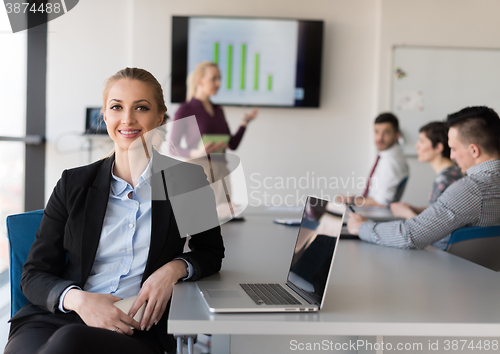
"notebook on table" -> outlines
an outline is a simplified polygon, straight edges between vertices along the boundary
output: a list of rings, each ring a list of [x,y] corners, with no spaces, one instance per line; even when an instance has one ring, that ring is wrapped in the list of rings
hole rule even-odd
[[[312,312],[320,310],[324,303],[329,280],[346,209],[345,205],[309,196],[306,202],[296,240],[287,277],[280,282],[273,283],[210,281],[201,281],[196,284],[210,311],[215,313],[274,312]]]

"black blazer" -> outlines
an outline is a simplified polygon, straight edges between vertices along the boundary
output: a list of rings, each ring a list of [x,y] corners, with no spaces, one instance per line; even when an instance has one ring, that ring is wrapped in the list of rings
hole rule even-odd
[[[23,269],[21,287],[29,302],[11,320],[15,320],[36,314],[60,313],[58,306],[60,295],[70,285],[84,286],[91,270],[99,242],[109,195],[113,155],[89,165],[64,171],[53,192],[45,209],[41,224]],[[181,239],[168,195],[179,194],[195,185],[200,187],[208,185],[207,179],[201,167],[187,163],[182,163],[154,152],[153,161],[152,195],[164,195],[163,200],[152,200],[152,225],[150,250],[141,284],[155,271],[174,258],[181,256],[192,264],[196,270],[192,281],[219,271],[224,253],[224,247],[219,226],[192,236],[189,242],[190,252],[183,253],[186,237]],[[169,305],[158,325],[151,327],[167,352],[174,348],[173,337],[167,334],[166,324],[169,310]],[[202,209],[206,218],[207,213],[212,218],[217,218],[213,193],[208,199],[212,205],[192,205],[192,209],[184,208],[195,219]]]

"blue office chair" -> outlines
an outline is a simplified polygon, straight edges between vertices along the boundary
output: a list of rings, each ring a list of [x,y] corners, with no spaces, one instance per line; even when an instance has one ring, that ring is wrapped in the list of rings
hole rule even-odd
[[[496,226],[484,227],[466,227],[455,230],[451,235],[450,239],[447,246],[446,251],[465,259],[495,271],[500,271],[500,225]]]
[[[15,315],[28,301],[21,290],[20,285],[22,273],[22,268],[26,260],[31,247],[35,239],[35,236],[41,222],[43,214],[43,210],[37,210],[20,214],[11,215],[7,217],[7,236],[9,243],[10,275],[11,307],[11,317]],[[173,335],[177,339],[178,347],[177,352],[182,354],[183,341],[188,347],[188,353],[193,353],[193,345],[197,335]]]
[[[7,217],[7,237],[9,242],[10,276],[11,306],[11,316],[17,313],[28,301],[22,292],[20,286],[23,265],[26,261],[28,254],[33,243],[43,215],[43,210],[38,210],[19,214],[11,215]]]
[[[405,189],[408,179],[408,177],[405,177],[399,184],[397,187],[394,198],[393,202],[399,202],[399,201],[401,198]]]

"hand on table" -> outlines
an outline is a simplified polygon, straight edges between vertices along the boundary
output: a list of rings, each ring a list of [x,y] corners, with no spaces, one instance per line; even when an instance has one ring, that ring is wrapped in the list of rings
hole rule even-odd
[[[64,298],[63,303],[64,308],[70,310],[74,310],[88,326],[106,329],[129,335],[133,335],[133,330],[129,326],[140,329],[140,324],[131,317],[116,307],[114,303],[122,299],[110,294],[91,293],[77,289],[71,289]]]
[[[349,217],[347,224],[347,228],[349,233],[353,235],[359,235],[359,229],[362,224],[367,221],[368,221],[368,219],[356,213],[355,213],[350,212]]]
[[[143,284],[136,300],[129,312],[129,316],[134,316],[142,305],[147,302],[143,317],[140,324],[141,330],[148,330],[161,319],[164,313],[172,294],[173,287],[180,278],[187,276],[186,263],[182,260],[175,260],[166,264],[154,272]]]
[[[396,202],[390,204],[390,209],[392,213],[395,217],[399,217],[403,218],[408,219],[415,217],[417,215],[410,204],[402,202]]]

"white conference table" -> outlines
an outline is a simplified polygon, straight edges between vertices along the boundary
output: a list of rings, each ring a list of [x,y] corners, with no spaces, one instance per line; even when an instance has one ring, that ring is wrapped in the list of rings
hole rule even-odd
[[[324,307],[318,313],[252,314],[212,314],[208,310],[194,282],[186,282],[175,285],[168,324],[169,333],[201,333],[243,335],[327,335],[350,336],[435,336],[498,337],[500,333],[500,277],[497,273],[442,251],[431,248],[424,250],[403,250],[370,244],[357,240],[344,240],[340,239]],[[249,215],[246,222],[233,222],[221,226],[226,248],[226,255],[221,272],[200,281],[224,279],[242,281],[283,281],[286,277],[298,228],[272,224],[273,216],[265,215]]]

